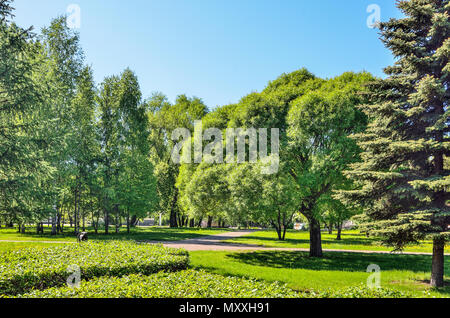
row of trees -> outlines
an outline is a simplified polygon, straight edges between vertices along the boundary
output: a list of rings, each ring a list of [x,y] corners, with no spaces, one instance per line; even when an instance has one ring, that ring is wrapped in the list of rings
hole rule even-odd
[[[236,104],[219,107],[211,113],[200,99],[179,96],[173,105],[160,93],[143,102],[136,76],[128,68],[119,76],[109,77],[97,88],[92,79],[92,70],[84,65],[78,35],[67,29],[64,18],[57,19],[37,37],[11,22],[12,12],[9,0],[0,0],[0,217],[4,223],[18,223],[23,231],[26,223],[38,224],[38,232],[44,219],[51,218],[53,233],[61,231],[68,218],[77,232],[88,221],[97,231],[103,221],[107,233],[112,224],[118,231],[124,219],[130,228],[138,218],[153,212],[167,214],[171,227],[200,225],[203,220],[238,225],[254,223],[275,228],[281,240],[294,219],[302,217],[309,223],[311,241],[310,256],[322,257],[321,225],[335,223],[339,229],[343,221],[361,212],[362,230],[383,238],[385,243],[398,249],[429,237],[434,242],[432,286],[443,286],[444,248],[448,238],[450,220],[449,201],[449,63],[449,0],[410,0],[397,3],[406,17],[380,24],[382,40],[396,57],[396,65],[386,68],[387,79],[377,79],[366,73],[347,73],[332,79],[320,79],[304,69],[278,77],[261,92],[248,95]],[[223,131],[228,128],[279,128],[280,167],[277,174],[262,174],[265,160],[254,163],[177,164],[172,161],[172,132],[178,128],[187,128],[194,134],[194,121],[202,119],[204,130],[213,127]],[[272,141],[269,137],[267,144],[271,153]]]
[[[280,171],[275,175],[262,175],[260,166],[253,164],[214,164],[182,165],[177,184],[182,211],[201,217],[205,216],[243,221],[251,220],[263,224],[269,224],[277,230],[280,239],[284,239],[287,227],[298,212],[309,221],[311,249],[310,256],[322,257],[320,224],[334,218],[339,223],[354,213],[363,212],[361,228],[369,234],[382,238],[384,243],[398,250],[427,238],[433,241],[432,286],[444,286],[444,248],[449,239],[450,215],[450,174],[448,157],[450,153],[450,119],[449,108],[450,4],[448,0],[412,0],[397,2],[406,18],[394,19],[380,25],[382,40],[396,58],[395,65],[386,68],[387,79],[374,79],[367,73],[356,74],[348,73],[331,80],[318,79],[304,69],[284,76],[269,84],[264,91],[246,96],[238,104],[222,107],[204,117],[203,128],[214,127],[225,129],[231,127],[280,128],[281,156]]]
[[[134,224],[136,219],[144,216],[157,205],[156,180],[150,159],[148,105],[142,101],[137,77],[128,68],[119,76],[107,77],[98,90],[94,82],[91,67],[83,65],[83,53],[79,44],[79,36],[66,27],[66,19],[62,17],[55,19],[48,28],[44,28],[39,36],[32,33],[32,29],[25,30],[11,22],[13,10],[8,0],[0,0],[0,119],[1,125],[0,130],[0,187],[1,195],[0,222],[7,225],[18,224],[21,231],[25,231],[26,224],[37,224],[37,232],[43,231],[42,222],[50,219],[53,235],[62,232],[65,222],[75,226],[75,233],[86,227],[88,220],[98,232],[101,219],[108,234],[110,224],[115,224],[117,232],[125,219],[129,227]]]
[[[356,107],[366,101],[364,96],[357,93],[364,89],[364,84],[374,79],[367,73],[347,73],[334,79],[328,80],[320,79],[303,69],[292,73],[284,75],[272,82],[260,93],[253,93],[243,98],[239,104],[225,106],[217,109],[203,118],[203,129],[214,127],[224,130],[231,127],[254,128],[269,128],[276,127],[280,129],[280,166],[277,174],[264,174],[264,161],[260,160],[256,163],[218,163],[182,164],[177,181],[177,187],[180,193],[180,207],[182,212],[198,219],[213,218],[239,224],[250,222],[275,228],[280,240],[284,240],[287,229],[292,227],[293,220],[301,214],[308,222],[311,235],[311,256],[322,256],[321,237],[321,223],[334,223],[341,227],[343,222],[359,210],[346,207],[332,196],[334,190],[348,188],[353,185],[341,174],[346,165],[357,160],[359,151],[355,141],[348,137],[352,133],[362,132],[367,124],[367,117]],[[267,144],[270,154],[272,142],[269,137]]]

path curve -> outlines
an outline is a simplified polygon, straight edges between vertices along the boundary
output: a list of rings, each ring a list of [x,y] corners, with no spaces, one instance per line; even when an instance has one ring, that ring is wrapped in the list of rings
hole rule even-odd
[[[161,244],[164,246],[174,248],[184,249],[188,251],[266,251],[290,251],[309,252],[309,249],[301,248],[284,248],[266,247],[258,245],[231,243],[226,243],[224,241],[239,237],[245,236],[259,230],[240,230],[242,231],[237,231],[191,239],[181,241],[151,242],[146,242],[152,244]],[[331,249],[323,249],[323,252],[359,253],[366,254],[379,254],[402,255],[427,255],[431,257],[432,253],[416,252],[397,252],[381,251],[359,250]],[[445,254],[446,256],[450,256],[450,254]]]
[[[232,252],[273,251],[288,251],[309,252],[309,249],[301,248],[280,248],[266,247],[258,245],[231,243],[226,243],[224,241],[239,237],[245,236],[258,231],[259,230],[238,230],[240,231],[227,232],[215,235],[207,236],[179,241],[141,241],[141,243],[154,244],[161,244],[164,246],[173,248],[184,249],[188,251],[228,251]],[[323,252],[357,253],[368,254],[410,255],[422,255],[431,256],[433,253],[415,252],[397,252],[381,251],[359,250],[333,249],[323,249]],[[0,243],[32,243],[55,244],[74,244],[77,242],[41,241],[24,241],[0,240]],[[444,256],[450,256],[448,253]]]

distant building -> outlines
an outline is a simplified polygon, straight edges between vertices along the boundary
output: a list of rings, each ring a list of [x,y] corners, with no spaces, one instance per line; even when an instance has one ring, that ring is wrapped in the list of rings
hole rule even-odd
[[[304,229],[305,227],[305,223],[295,223],[294,226],[294,230],[300,231]]]
[[[341,227],[345,230],[349,230],[355,227],[356,224],[352,221],[346,221],[343,223],[343,227]]]
[[[156,224],[155,219],[151,218],[148,218],[138,222],[138,226],[148,227],[153,226],[157,225]]]

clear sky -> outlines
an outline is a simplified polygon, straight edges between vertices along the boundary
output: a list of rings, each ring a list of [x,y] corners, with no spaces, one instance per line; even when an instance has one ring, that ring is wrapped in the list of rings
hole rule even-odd
[[[97,83],[101,82],[105,76],[118,74],[128,66],[138,75],[144,97],[150,97],[155,90],[166,94],[172,102],[178,94],[201,97],[210,108],[236,102],[246,94],[263,89],[267,83],[285,72],[291,72],[304,66],[319,77],[332,77],[347,71],[368,71],[377,76],[382,76],[382,69],[393,62],[391,54],[381,43],[377,30],[367,27],[368,6],[375,3],[381,10],[381,21],[400,16],[392,0],[128,0],[14,0],[16,22],[22,26],[34,25],[37,30],[49,24],[51,19],[65,13],[70,4],[77,4],[81,10],[81,41],[88,64],[92,65]]]

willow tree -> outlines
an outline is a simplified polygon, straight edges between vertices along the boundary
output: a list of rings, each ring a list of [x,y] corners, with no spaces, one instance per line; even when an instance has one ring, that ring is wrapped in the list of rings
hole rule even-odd
[[[341,192],[341,196],[348,202],[358,202],[365,210],[368,221],[365,225],[368,232],[383,237],[384,242],[398,250],[427,238],[433,240],[433,253],[431,286],[444,286],[444,247],[449,237],[450,209],[448,205],[450,184],[450,170],[444,166],[445,157],[450,154],[449,133],[449,111],[448,106],[449,96],[450,65],[448,62],[450,54],[450,26],[449,17],[450,5],[448,0],[413,0],[398,2],[398,6],[405,15],[403,19],[393,19],[380,25],[382,40],[396,58],[395,65],[385,69],[387,79],[377,81],[370,86],[371,105],[363,108],[372,121],[366,132],[356,135],[355,138],[362,149],[362,162],[353,164],[346,174],[357,182],[360,186],[359,190]]]
[[[369,81],[373,79],[369,73],[344,73],[343,75],[325,82],[319,89],[313,90],[294,101],[288,115],[288,141],[284,156],[290,168],[288,172],[295,180],[297,184],[297,196],[301,198],[298,211],[305,216],[309,223],[310,231],[310,256],[315,257],[322,257],[321,222],[324,216],[323,201],[334,201],[329,195],[335,190],[341,189],[347,181],[342,172],[348,164],[358,160],[359,149],[354,141],[349,138],[350,134],[363,131],[367,123],[367,117],[356,107],[364,102],[364,97],[356,93]]]

